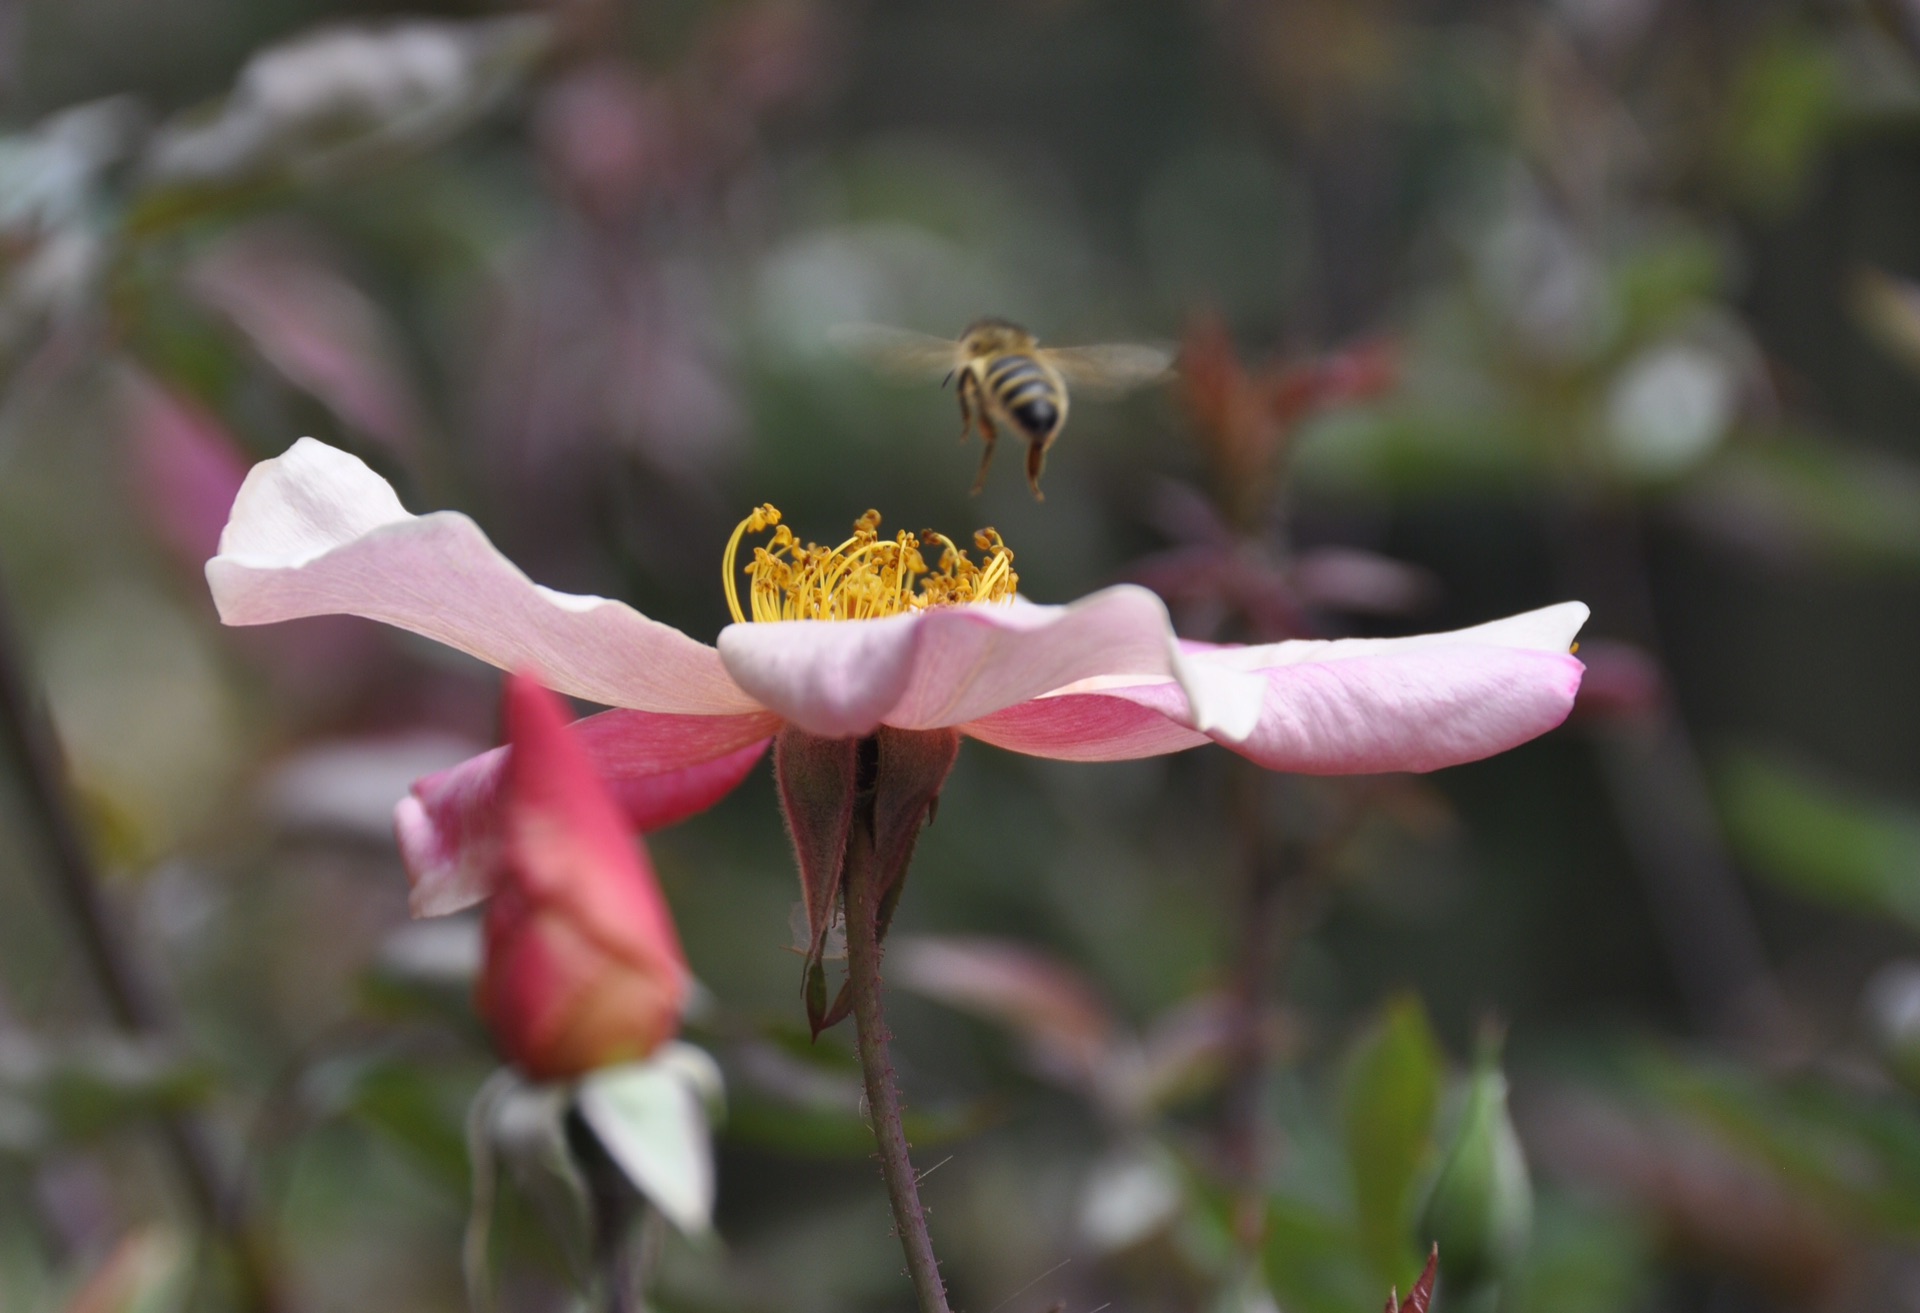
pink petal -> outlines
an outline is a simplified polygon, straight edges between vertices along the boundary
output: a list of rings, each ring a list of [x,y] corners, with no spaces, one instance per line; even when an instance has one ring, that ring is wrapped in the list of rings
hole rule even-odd
[[[1185,701],[1175,684],[1156,686],[1156,695],[1166,700],[1168,712],[1125,697],[1096,694],[1071,694],[1034,699],[964,725],[965,734],[1001,748],[1030,755],[1072,761],[1116,761],[1161,755],[1205,744],[1210,737],[1181,723],[1186,717]]]
[[[375,619],[430,637],[501,668],[538,670],[543,681],[560,692],[604,704],[656,712],[719,715],[751,713],[757,705],[732,684],[713,649],[614,600],[565,594],[536,585],[494,549],[470,518],[450,511],[415,517],[404,510],[390,485],[354,456],[304,438],[279,458],[258,464],[248,475],[206,574],[222,619],[230,625],[254,625],[319,614],[350,614]]]
[[[574,731],[599,777],[632,826],[644,833],[666,827],[706,809],[733,790],[758,761],[779,723],[767,712],[731,717],[683,716],[616,710],[575,721]],[[437,916],[452,913],[487,898],[499,867],[501,793],[508,763],[507,748],[497,748],[418,781],[395,809],[395,831],[412,887],[410,905],[414,916]]]
[[[1584,667],[1566,651],[1588,610],[1571,602],[1456,632],[1407,638],[1292,642],[1252,647],[1188,645],[1191,666],[1233,669],[1260,679],[1264,686],[1258,718],[1244,739],[1217,731],[1210,736],[1270,769],[1316,774],[1426,771],[1478,759],[1518,745],[1560,724],[1570,710]],[[1179,750],[1199,742],[1181,685],[1166,679],[1128,684],[1098,679],[968,724],[968,734],[1019,751],[1070,760],[1111,760]]]
[[[262,224],[225,239],[191,267],[185,281],[197,298],[228,316],[264,359],[296,386],[306,390],[350,424],[397,452],[410,450],[422,426],[421,407],[396,363],[401,357],[395,332],[377,304],[326,257],[325,251],[293,229]]]
[[[1338,661],[1269,669],[1265,711],[1251,736],[1229,746],[1267,768],[1313,775],[1433,770],[1483,758],[1513,748],[1559,725],[1570,712],[1584,667],[1571,655],[1498,647],[1443,646],[1427,650],[1396,651]]]
[[[1178,653],[1163,602],[1144,588],[1120,584],[1063,607],[1014,603],[938,608],[860,623],[805,621],[731,625],[718,636],[720,656],[739,687],[803,730],[824,737],[863,736],[882,723],[905,729],[935,729],[965,724],[1069,684],[1097,677],[1142,681],[1170,676],[1185,681],[1193,673]],[[1236,671],[1208,666],[1195,676],[1203,702],[1218,684],[1245,683]]]

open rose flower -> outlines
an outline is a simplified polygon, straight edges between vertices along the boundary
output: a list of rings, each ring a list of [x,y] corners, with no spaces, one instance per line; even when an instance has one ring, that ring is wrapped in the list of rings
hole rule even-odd
[[[504,720],[510,750],[499,800],[501,834],[485,922],[483,965],[477,991],[478,1008],[506,1059],[538,1081],[566,1080],[605,1066],[644,1059],[676,1033],[690,978],[667,905],[642,850],[572,730],[560,700],[529,677],[514,675],[506,683]]]
[[[1136,585],[1111,586],[1063,607],[1018,598],[1010,554],[993,534],[976,538],[981,564],[944,539],[881,538],[872,516],[838,549],[802,547],[764,506],[740,526],[727,548],[724,581],[736,618],[711,646],[606,598],[564,594],[535,584],[494,549],[471,519],[458,513],[409,514],[387,483],[352,456],[306,438],[249,473],[206,574],[223,620],[244,626],[337,612],[377,619],[440,641],[504,669],[535,668],[555,690],[617,708],[583,720],[576,729],[596,768],[639,829],[669,824],[713,803],[746,776],[775,734],[788,727],[816,740],[864,739],[881,729],[954,732],[1023,753],[1083,762],[1139,758],[1217,742],[1270,769],[1321,774],[1430,770],[1499,753],[1557,726],[1570,710],[1583,668],[1568,650],[1588,608],[1569,602],[1457,632],[1414,637],[1215,646],[1179,642],[1160,598]],[[496,804],[506,757],[500,749],[419,782],[396,816],[417,914],[442,914],[487,897],[500,838]],[[774,533],[740,571],[734,565],[745,534]],[[749,577],[748,607],[733,600],[742,572]]]

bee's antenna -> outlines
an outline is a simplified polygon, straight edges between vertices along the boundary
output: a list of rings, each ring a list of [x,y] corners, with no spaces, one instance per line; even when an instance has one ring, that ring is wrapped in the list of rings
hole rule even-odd
[[[943,390],[953,381],[955,371],[950,370],[943,380],[941,385]]]

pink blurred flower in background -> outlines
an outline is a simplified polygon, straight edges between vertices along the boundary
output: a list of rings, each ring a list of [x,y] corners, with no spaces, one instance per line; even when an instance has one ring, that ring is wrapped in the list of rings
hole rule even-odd
[[[200,565],[216,550],[222,527],[247,474],[247,455],[215,416],[196,400],[131,365],[120,370],[116,400],[130,455],[126,468],[133,502],[159,542],[178,563]]]
[[[529,676],[511,675],[506,682],[504,716],[509,752],[500,795],[500,839],[485,922],[483,966],[477,989],[477,1005],[507,1060],[537,1081],[565,1080],[604,1066],[644,1059],[676,1033],[690,977],[668,907],[647,858],[568,723],[563,702]]]
[[[784,615],[840,614],[856,569],[817,579],[806,606],[763,612],[760,573],[754,579],[757,623],[732,623],[709,646],[611,599],[563,594],[532,583],[463,514],[408,514],[390,486],[356,458],[306,438],[248,475],[207,575],[223,620],[242,626],[335,612],[365,616],[425,635],[504,669],[537,668],[559,692],[620,708],[580,722],[581,743],[620,804],[642,830],[673,822],[714,803],[740,781],[784,726],[824,740],[864,738],[883,726],[912,731],[952,730],[1024,754],[1087,762],[1140,758],[1217,742],[1269,769],[1321,774],[1430,770],[1499,753],[1555,727],[1568,715],[1584,669],[1568,650],[1588,608],[1569,602],[1457,632],[1413,637],[1216,646],[1177,640],[1161,599],[1133,584],[1103,589],[1067,606],[1039,606],[1011,594],[1014,575],[1003,569],[990,600],[943,606],[897,588],[875,619],[784,619]],[[495,812],[506,759],[499,750],[418,782],[396,817],[417,915],[447,913],[487,897],[501,839]],[[776,524],[762,509],[735,533]]]

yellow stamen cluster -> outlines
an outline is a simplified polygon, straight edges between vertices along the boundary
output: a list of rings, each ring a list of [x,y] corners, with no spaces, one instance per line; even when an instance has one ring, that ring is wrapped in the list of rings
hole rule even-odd
[[[735,622],[810,619],[851,620],[877,618],[932,606],[1012,599],[1019,580],[1012,568],[1013,554],[992,528],[976,533],[973,541],[984,560],[978,565],[949,538],[931,531],[880,536],[880,513],[870,510],[856,522],[852,536],[834,548],[801,543],[781,521],[781,513],[771,505],[761,505],[733,530],[723,558],[723,583]],[[772,529],[772,538],[743,566],[737,563],[743,537]],[[742,609],[737,582],[740,570],[749,575],[748,608]],[[929,565],[921,549],[939,548],[938,566]]]

